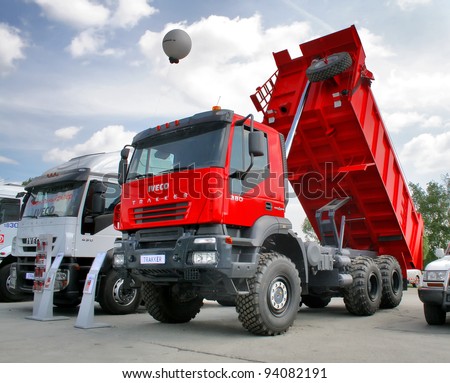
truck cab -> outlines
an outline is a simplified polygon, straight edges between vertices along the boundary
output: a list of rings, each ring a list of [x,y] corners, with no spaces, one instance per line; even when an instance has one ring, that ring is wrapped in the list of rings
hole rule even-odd
[[[446,321],[446,313],[450,311],[450,241],[446,250],[441,249],[437,249],[435,255],[439,258],[428,264],[423,273],[423,279],[418,289],[419,298],[423,302],[425,319],[429,325],[443,325]]]
[[[10,287],[10,267],[14,259],[11,254],[11,247],[13,239],[17,232],[21,202],[24,194],[24,189],[22,186],[13,184],[0,184],[0,301],[8,302],[21,300],[23,298],[21,294],[14,293]]]
[[[35,262],[38,240],[41,235],[50,235],[52,245],[51,254],[52,260],[61,252],[64,256],[55,281],[54,305],[65,307],[76,307],[81,301],[83,288],[86,276],[97,254],[112,249],[115,239],[121,235],[112,227],[113,211],[120,195],[120,190],[117,180],[118,153],[99,153],[75,158],[47,171],[42,175],[33,179],[26,187],[26,193],[13,249],[15,260],[11,267],[11,285],[17,293],[32,294],[37,287],[35,283]],[[98,290],[97,299],[105,311],[113,313],[123,313],[134,312],[139,302],[139,295],[137,289],[123,288],[123,281],[112,268],[108,259],[103,264],[101,281]]]

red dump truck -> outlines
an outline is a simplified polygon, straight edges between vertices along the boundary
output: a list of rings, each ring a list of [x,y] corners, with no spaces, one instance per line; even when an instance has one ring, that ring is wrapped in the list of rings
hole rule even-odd
[[[394,308],[400,303],[407,281],[407,268],[422,268],[422,219],[415,209],[400,167],[371,91],[372,73],[365,67],[365,55],[355,26],[300,45],[302,56],[292,59],[286,50],[274,54],[277,70],[251,97],[257,110],[263,113],[263,122],[255,122],[252,114],[242,115],[218,108],[144,130],[135,136],[131,145],[134,155],[129,159],[130,146],[123,148],[119,172],[122,185],[121,203],[115,207],[114,226],[123,233],[123,238],[114,245],[114,265],[127,278],[137,281],[133,287],[142,288],[147,311],[158,321],[169,323],[189,322],[199,312],[205,299],[233,303],[244,328],[254,334],[276,335],[284,332],[292,325],[301,304],[315,308],[325,307],[333,297],[342,297],[348,312],[361,316],[373,315],[379,308]],[[285,216],[289,181],[319,237],[320,243],[302,241],[292,230],[292,224]]]

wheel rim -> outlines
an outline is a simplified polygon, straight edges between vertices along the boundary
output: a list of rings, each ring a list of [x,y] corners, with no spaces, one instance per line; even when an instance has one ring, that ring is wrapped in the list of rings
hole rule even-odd
[[[392,290],[394,294],[398,294],[401,290],[402,288],[401,279],[399,273],[395,270],[393,273],[391,280]]]
[[[322,68],[336,61],[337,61],[338,57],[337,55],[331,55],[326,58],[321,59],[317,61],[314,65],[314,69]]]
[[[288,303],[290,297],[289,292],[289,285],[287,281],[284,277],[276,277],[272,282],[268,291],[268,298],[270,311],[277,316],[283,314],[286,309],[287,309]]]
[[[118,304],[122,306],[127,306],[131,304],[134,300],[138,291],[135,289],[129,289],[125,290],[123,287],[124,280],[122,279],[118,279],[114,284],[112,292],[114,301]]]
[[[367,287],[369,299],[372,301],[374,301],[377,299],[379,291],[379,283],[378,279],[376,275],[372,273],[368,278]]]
[[[11,286],[11,278],[9,274],[6,281],[6,290],[11,294],[16,294],[12,291]]]

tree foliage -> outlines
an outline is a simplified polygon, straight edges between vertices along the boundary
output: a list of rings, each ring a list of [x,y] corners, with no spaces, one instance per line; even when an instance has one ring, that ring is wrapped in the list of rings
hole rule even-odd
[[[450,178],[448,174],[443,177],[444,182],[440,183],[433,181],[429,182],[424,190],[419,184],[408,183],[409,185],[416,208],[421,213],[424,223],[425,239],[424,244],[428,247],[424,252],[424,265],[435,259],[434,252],[436,248],[446,248],[450,238]]]
[[[308,241],[314,241],[319,242],[318,238],[308,218],[305,218],[305,219],[302,225],[302,231],[305,235],[305,239]]]

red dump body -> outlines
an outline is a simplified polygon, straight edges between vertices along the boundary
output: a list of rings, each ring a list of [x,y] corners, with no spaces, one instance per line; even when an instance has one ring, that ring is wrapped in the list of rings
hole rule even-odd
[[[356,29],[352,27],[300,45],[303,56],[292,59],[286,50],[274,54],[278,71],[251,97],[257,109],[264,113],[264,123],[281,132],[286,138],[293,123],[296,110],[308,81],[305,72],[314,59],[324,58],[334,53],[347,52],[351,55],[353,65],[342,73],[324,81],[311,83],[288,158],[289,179],[316,233],[320,234],[315,215],[317,210],[336,198],[351,198],[336,214],[337,228],[344,215],[346,220],[343,245],[355,249],[376,251],[379,255],[387,254],[397,257],[406,277],[406,268],[422,268],[422,244],[423,222],[420,215],[416,211],[400,166],[372,93],[370,86],[373,75],[365,68],[365,54]]]

